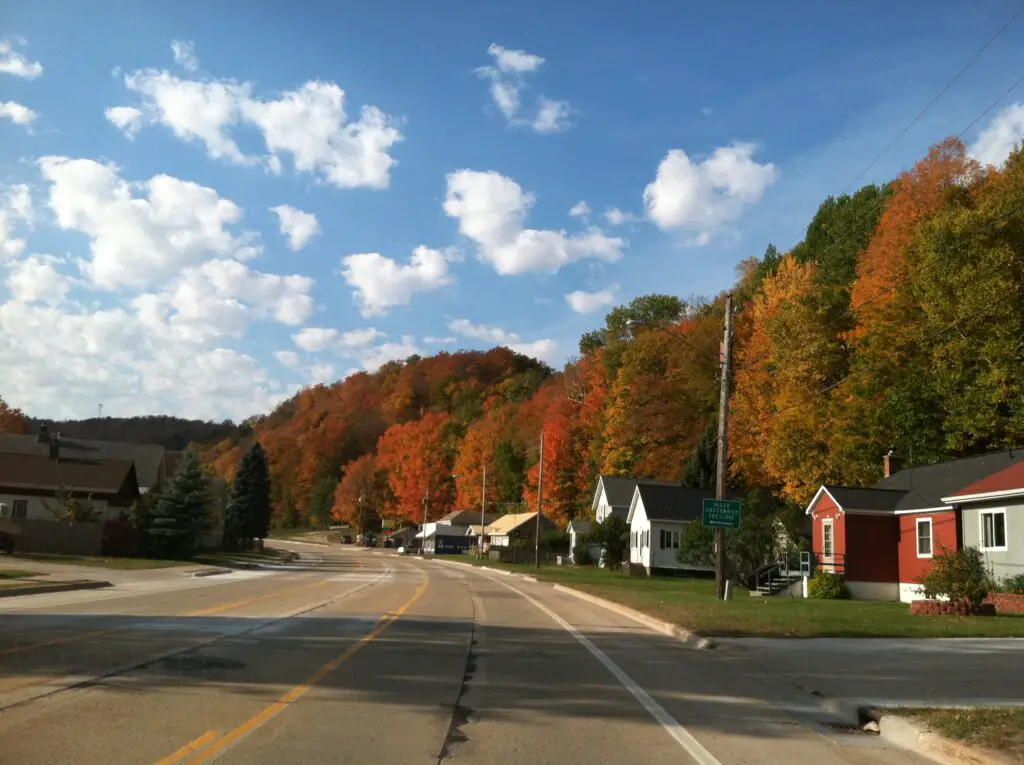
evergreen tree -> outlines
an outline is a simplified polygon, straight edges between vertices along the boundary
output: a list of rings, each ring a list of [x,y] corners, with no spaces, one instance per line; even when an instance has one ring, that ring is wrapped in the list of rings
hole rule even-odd
[[[266,453],[257,440],[244,455],[235,478],[227,508],[224,541],[227,546],[247,546],[252,539],[265,539],[269,531],[272,510],[269,465]]]
[[[206,486],[206,479],[201,469],[198,457],[190,448],[185,453],[180,469],[164,490],[160,493],[150,514],[148,531],[150,547],[155,554],[175,558],[187,558],[194,554],[201,536],[209,526],[209,499]]]

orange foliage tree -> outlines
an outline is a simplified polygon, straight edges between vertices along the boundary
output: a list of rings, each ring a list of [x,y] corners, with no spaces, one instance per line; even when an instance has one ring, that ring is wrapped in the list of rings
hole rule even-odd
[[[387,489],[387,478],[383,471],[378,469],[376,457],[372,454],[366,454],[346,464],[342,469],[342,477],[335,489],[331,514],[334,520],[352,525],[361,532],[365,530],[369,520],[379,515],[388,502]]]
[[[422,520],[425,501],[427,505],[427,520],[436,520],[451,509],[454,498],[454,483],[451,477],[455,451],[450,432],[451,418],[445,413],[432,412],[424,415],[421,419],[390,426],[377,444],[377,467],[385,472],[392,497],[384,509],[384,513],[417,521]]]
[[[4,401],[0,398],[0,432],[19,434],[26,434],[28,430],[26,417],[20,409],[11,407]]]

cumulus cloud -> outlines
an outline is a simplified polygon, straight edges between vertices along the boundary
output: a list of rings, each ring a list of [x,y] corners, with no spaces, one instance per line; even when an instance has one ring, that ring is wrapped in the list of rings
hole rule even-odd
[[[171,130],[178,139],[203,144],[209,157],[241,165],[262,165],[274,174],[282,171],[282,157],[290,157],[294,170],[316,176],[321,182],[341,188],[365,187],[387,188],[394,160],[388,151],[403,138],[390,117],[374,106],[363,106],[356,121],[349,119],[345,106],[345,92],[334,82],[310,81],[297,88],[268,99],[256,97],[252,83],[223,79],[184,79],[165,70],[145,69],[124,76],[127,88],[139,96],[141,117],[125,111],[118,112],[133,130],[144,124],[159,124]],[[253,127],[261,134],[268,156],[255,156],[244,153],[233,138],[235,131]]]
[[[521,94],[527,87],[525,75],[536,73],[545,62],[545,58],[520,50],[508,49],[492,43],[486,52],[493,58],[493,64],[480,67],[475,72],[482,78],[489,82],[491,99],[494,105],[510,124],[529,127],[539,133],[559,132],[568,128],[573,110],[567,101],[549,99],[541,95],[537,100],[536,113],[531,117],[521,117]]]
[[[144,116],[142,111],[134,107],[126,106],[106,108],[104,113],[107,120],[123,132],[128,139],[133,139],[144,123]]]
[[[736,143],[716,150],[703,161],[695,162],[681,149],[672,149],[659,165],[655,179],[645,188],[644,197],[648,217],[662,229],[689,228],[705,232],[739,216],[745,208],[761,199],[765,191],[777,178],[777,169],[770,163],[759,164],[753,160],[756,145],[748,143]]]
[[[1,39],[0,44],[0,73],[4,73],[27,79],[34,79],[43,74],[43,66],[38,62],[30,61],[22,54],[15,50],[16,44],[11,39]]]
[[[399,342],[390,342],[369,346],[362,350],[358,355],[359,362],[366,371],[373,372],[377,370],[384,364],[390,361],[401,360],[413,355],[421,355],[422,351],[416,344],[413,335],[404,335]]]
[[[457,342],[457,337],[445,336],[440,337],[436,336],[428,336],[423,338],[423,343],[434,345],[449,345]]]
[[[282,350],[274,352],[274,356],[281,365],[287,368],[292,368],[296,367],[300,364],[301,360],[298,354],[293,351]]]
[[[13,300],[25,302],[41,302],[54,305],[62,303],[75,282],[72,278],[59,272],[53,265],[62,262],[51,256],[34,254],[25,258],[13,261],[10,265],[5,284]]]
[[[401,264],[378,253],[364,253],[347,256],[342,259],[343,267],[340,273],[346,281],[354,290],[364,316],[384,315],[390,307],[407,305],[415,294],[434,290],[453,282],[445,255],[441,252],[421,245],[415,249],[408,264]]]
[[[315,215],[286,205],[279,205],[270,209],[278,216],[281,234],[288,238],[289,249],[297,251],[303,248],[311,238],[321,231],[319,223]]]
[[[195,56],[194,43],[190,41],[172,40],[171,45],[172,52],[175,62],[187,72],[194,72],[198,70],[199,66],[198,58]]]
[[[140,183],[127,182],[119,177],[115,166],[91,160],[52,156],[38,160],[43,176],[50,184],[48,204],[60,229],[80,231],[90,237],[90,258],[82,264],[93,285],[110,291],[124,286],[141,287],[164,282],[184,268],[211,257],[249,258],[257,253],[251,232],[232,233],[231,228],[242,219],[242,210],[231,201],[220,197],[214,189],[162,174]]]
[[[38,115],[31,109],[21,104],[11,101],[0,102],[0,118],[10,119],[14,124],[28,127],[37,119]]]
[[[1010,105],[999,112],[988,125],[982,130],[974,144],[969,148],[969,154],[983,164],[988,165],[1000,166],[1005,162],[1009,155],[1021,142],[1024,137],[1024,105],[1018,102]]]
[[[297,346],[304,350],[311,352],[318,352],[324,350],[336,340],[338,334],[337,330],[330,328],[307,327],[302,329],[297,333],[292,335],[293,340]]]
[[[457,334],[464,337],[508,347],[517,352],[552,364],[557,360],[558,352],[558,343],[551,339],[542,339],[531,342],[522,342],[520,336],[516,333],[506,331],[499,327],[491,325],[477,325],[465,319],[458,319],[450,321],[447,327]]]
[[[585,200],[582,200],[575,204],[569,211],[569,215],[572,217],[579,217],[585,219],[590,215],[591,210],[588,204]]]
[[[30,191],[28,186],[24,184],[17,184],[9,187],[4,195],[0,196],[0,260],[16,257],[24,250],[26,243],[25,238],[15,237],[13,232],[15,228],[21,228],[32,223],[33,217],[33,209]]]
[[[593,292],[575,291],[565,295],[565,299],[574,312],[584,314],[611,307],[617,299],[618,285],[613,285],[609,288]]]
[[[480,259],[493,265],[497,273],[505,275],[536,271],[554,272],[571,262],[588,258],[614,262],[621,257],[624,240],[606,235],[594,226],[583,233],[568,235],[565,231],[524,229],[524,219],[535,200],[512,179],[493,171],[460,170],[448,175],[444,209],[447,215],[458,220],[460,232],[477,244]]]
[[[609,224],[615,226],[639,221],[640,217],[630,212],[623,211],[618,208],[613,207],[606,210],[603,214],[604,217]]]

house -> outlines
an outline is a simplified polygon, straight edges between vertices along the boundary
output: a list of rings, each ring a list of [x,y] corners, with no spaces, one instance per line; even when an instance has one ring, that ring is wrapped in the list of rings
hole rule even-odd
[[[442,524],[468,526],[473,524],[479,525],[481,521],[481,511],[471,509],[455,510],[437,521]],[[483,519],[484,525],[489,524],[499,517],[496,513],[483,513]]]
[[[386,539],[384,543],[385,547],[391,547],[395,548],[402,547],[409,547],[416,538],[418,533],[418,528],[415,526],[410,526],[396,530],[385,530]]]
[[[592,515],[596,523],[602,523],[609,515],[617,515],[625,519],[628,515],[635,488],[640,479],[623,476],[615,476],[601,475],[598,480],[592,505]],[[657,481],[646,481],[646,483],[662,485],[678,485],[677,483]]]
[[[631,571],[644,573],[649,576],[654,573],[671,573],[683,570],[696,571],[713,571],[713,567],[683,563],[678,560],[678,554],[686,527],[693,522],[701,522],[703,511],[703,500],[716,497],[714,490],[686,487],[676,483],[656,481],[637,481],[627,517],[629,525],[629,562]],[[739,498],[739,494],[730,491],[729,498]]]
[[[443,523],[427,523],[425,530],[416,534],[416,539],[420,540],[420,546],[425,554],[447,554],[465,552],[470,545],[469,526]]]
[[[537,512],[507,514],[498,518],[484,529],[485,536],[489,538],[489,544],[492,551],[524,545],[533,548],[538,524]],[[541,515],[539,521],[540,530],[541,534],[557,530],[556,524],[545,516]]]
[[[592,525],[590,521],[582,520],[574,520],[569,522],[567,529],[569,540],[570,561],[576,562],[575,557],[577,546],[583,542],[587,537],[592,529]],[[589,557],[591,562],[598,562],[600,558],[602,549],[600,544],[590,543],[588,546]]]
[[[1006,450],[901,470],[900,458],[892,451],[883,458],[883,479],[867,489],[823,484],[805,511],[812,520],[812,548],[818,568],[843,575],[854,598],[912,601],[921,594],[918,580],[930,570],[932,557],[942,546],[952,550],[993,543],[985,552],[1004,571],[1013,570],[1014,562],[1024,563],[1024,541],[1020,546],[1021,552],[1004,557],[999,541],[1006,538],[1006,503],[990,494],[1004,490],[991,487],[1011,484],[1024,468],[1024,450]],[[1007,476],[995,478],[1007,470]]]

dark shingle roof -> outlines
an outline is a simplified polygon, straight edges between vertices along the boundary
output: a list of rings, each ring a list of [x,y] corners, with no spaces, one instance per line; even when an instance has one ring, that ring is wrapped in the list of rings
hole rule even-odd
[[[844,510],[893,510],[906,495],[906,491],[896,490],[825,485],[825,488]]]
[[[948,497],[960,489],[1024,460],[1024,449],[1012,449],[901,470],[877,483],[871,488],[903,491],[904,495],[895,506],[895,510],[915,510],[943,506],[942,497]]]
[[[481,516],[480,510],[463,509],[454,511],[443,517],[437,522],[458,525],[480,524]],[[484,513],[485,524],[489,524],[498,518],[497,514],[493,513]]]
[[[73,491],[100,494],[118,494],[126,480],[134,482],[134,470],[132,461],[100,460],[87,460],[70,458],[55,460],[42,456],[27,454],[0,454],[0,486],[11,488],[36,489],[52,491],[65,487]]]
[[[642,481],[647,484],[653,485],[678,486],[678,482],[658,481],[622,476],[613,476],[601,475],[600,480],[604,488],[606,498],[609,506],[628,508],[631,504],[634,491],[638,482]]]
[[[148,489],[157,483],[165,450],[163,446],[151,444],[136,444],[61,437],[59,443],[61,457],[97,461],[109,460],[118,461],[130,461],[135,463],[137,477],[140,487]],[[40,442],[38,436],[4,433],[0,435],[0,454],[15,454],[45,456],[49,456],[49,444]]]
[[[687,521],[700,520],[702,516],[703,499],[715,497],[715,490],[685,487],[678,484],[670,484],[662,482],[650,482],[640,481],[638,487],[645,512],[649,520],[674,521]],[[725,495],[730,499],[740,499],[744,494],[728,490]]]

